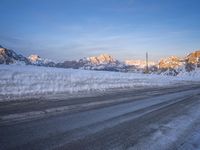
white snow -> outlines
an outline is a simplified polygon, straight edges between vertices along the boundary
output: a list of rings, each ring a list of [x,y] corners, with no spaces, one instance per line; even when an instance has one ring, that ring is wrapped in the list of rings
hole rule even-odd
[[[176,77],[169,76],[140,74],[138,73],[125,73],[102,71],[92,71],[69,69],[65,69],[45,67],[17,65],[0,65],[0,101],[4,101],[18,97],[22,97],[26,95],[33,96],[56,93],[68,93],[75,94],[79,92],[101,91],[108,90],[116,88],[133,88],[144,87],[165,86],[180,83],[184,81],[200,81],[200,70],[192,73],[183,73]]]
[[[183,80],[192,81],[200,82],[200,68],[195,68],[195,71],[188,72],[184,71],[183,71],[178,74],[178,78],[182,78]]]

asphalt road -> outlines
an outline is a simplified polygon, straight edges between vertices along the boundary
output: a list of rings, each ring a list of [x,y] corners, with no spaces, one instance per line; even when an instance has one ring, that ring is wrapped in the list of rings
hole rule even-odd
[[[91,97],[77,98],[73,98],[65,100],[46,100],[36,99],[24,101],[8,102],[0,102],[0,149],[5,150],[9,149],[26,150],[32,149],[39,150],[51,149],[88,150],[86,149],[95,150],[118,149],[122,150],[127,149],[176,149],[200,149],[199,141],[200,137],[198,132],[200,128],[200,84],[193,85],[176,86],[164,88],[142,89],[113,92]]]

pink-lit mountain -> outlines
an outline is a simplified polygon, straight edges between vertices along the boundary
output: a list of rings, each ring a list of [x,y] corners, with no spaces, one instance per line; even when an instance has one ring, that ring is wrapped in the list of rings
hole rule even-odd
[[[57,63],[47,59],[44,59],[37,55],[31,55],[28,57],[18,54],[12,50],[0,46],[0,64],[13,64],[18,63],[28,65],[46,66],[49,67],[70,68],[76,69],[97,70],[115,71],[126,72],[143,72],[146,68],[146,62],[142,60],[130,60],[120,61],[116,59],[110,55],[106,54],[102,54],[98,56],[94,56],[81,59],[77,60],[68,60],[63,62]],[[170,70],[175,71],[171,74],[176,74],[183,68],[188,71],[195,69],[195,67],[200,67],[200,51],[195,51],[195,52],[188,54],[185,58],[181,58],[174,56],[162,59],[157,63],[153,62],[148,62],[149,72],[162,72],[168,70]]]

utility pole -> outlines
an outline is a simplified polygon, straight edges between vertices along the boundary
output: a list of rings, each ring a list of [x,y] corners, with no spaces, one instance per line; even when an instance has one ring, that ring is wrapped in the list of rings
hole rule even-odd
[[[144,72],[148,73],[149,72],[148,63],[148,52],[146,52],[146,71]]]

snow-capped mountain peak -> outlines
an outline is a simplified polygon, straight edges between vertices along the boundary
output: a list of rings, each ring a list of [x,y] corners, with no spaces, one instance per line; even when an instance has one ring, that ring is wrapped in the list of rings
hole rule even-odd
[[[33,54],[29,56],[28,59],[32,62],[36,62],[41,60],[41,57],[39,55]]]
[[[46,59],[41,58],[40,56],[36,54],[33,54],[28,57],[29,60],[33,65],[44,66],[54,67],[56,65],[53,61]]]
[[[158,66],[159,64],[159,68],[163,69],[172,68],[170,69],[179,67],[182,65],[183,65],[183,60],[180,58],[176,56],[171,56],[160,60]]]
[[[111,55],[105,54],[100,54],[102,55],[89,57],[86,59],[92,64],[104,64],[111,63],[115,63],[116,61]]]

